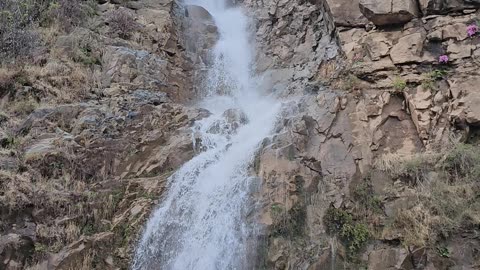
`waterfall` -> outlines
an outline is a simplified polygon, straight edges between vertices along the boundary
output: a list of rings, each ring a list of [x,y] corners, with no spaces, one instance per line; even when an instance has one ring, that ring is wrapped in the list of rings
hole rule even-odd
[[[247,244],[255,233],[254,226],[247,220],[247,216],[252,209],[252,187],[260,180],[252,175],[252,166],[255,153],[263,139],[269,136],[275,123],[280,104],[259,89],[257,79],[253,74],[253,47],[249,40],[248,19],[240,8],[227,7],[221,0],[200,0],[191,4],[200,5],[210,12],[219,30],[220,37],[212,52],[214,64],[205,83],[205,96],[198,106],[210,110],[210,116],[196,123],[192,129],[193,140],[201,143],[195,147],[202,150],[198,155],[185,164],[169,178],[169,187],[160,204],[155,210],[147,223],[135,252],[132,268],[136,270],[152,269],[199,270],[249,269],[251,258],[247,255],[251,246]]]

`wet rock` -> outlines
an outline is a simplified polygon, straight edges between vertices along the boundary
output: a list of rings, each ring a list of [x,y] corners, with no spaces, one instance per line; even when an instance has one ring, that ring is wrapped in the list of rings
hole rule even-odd
[[[212,62],[209,55],[209,49],[212,48],[218,39],[219,35],[217,27],[211,15],[207,10],[202,7],[195,5],[187,5],[185,8],[185,15],[187,23],[187,50],[195,56],[194,61],[198,64],[205,66],[210,66]]]

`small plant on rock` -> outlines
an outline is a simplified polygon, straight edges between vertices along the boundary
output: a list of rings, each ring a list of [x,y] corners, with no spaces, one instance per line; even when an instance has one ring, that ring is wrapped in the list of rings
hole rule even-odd
[[[406,88],[407,84],[405,80],[399,77],[396,77],[393,81],[393,85],[394,89],[398,91],[402,91]]]
[[[467,26],[467,35],[470,37],[472,37],[476,35],[478,31],[478,27],[477,24],[474,23]]]
[[[324,225],[325,223],[327,233],[333,235],[338,235],[343,244],[347,247],[349,256],[352,256],[356,253],[365,245],[369,238],[370,234],[368,229],[366,225],[359,222],[355,222],[352,215],[344,210],[332,207],[330,207],[326,212],[323,219]]]
[[[441,55],[439,58],[439,63],[442,64],[447,64],[449,61],[449,57],[446,55]]]
[[[436,69],[426,75],[426,76],[422,81],[422,87],[425,89],[435,90],[435,81],[444,79],[447,74],[448,73],[444,70]]]
[[[449,258],[450,256],[450,252],[447,247],[437,247],[436,249],[438,254],[442,257],[445,258]]]

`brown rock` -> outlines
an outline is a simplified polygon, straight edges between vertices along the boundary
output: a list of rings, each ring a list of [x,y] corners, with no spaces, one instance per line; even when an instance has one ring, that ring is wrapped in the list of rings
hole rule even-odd
[[[390,52],[390,56],[394,64],[400,64],[412,62],[421,62],[421,55],[423,48],[423,44],[426,36],[422,33],[414,33],[400,38],[398,41],[392,48]]]
[[[408,255],[408,251],[402,248],[391,248],[387,247],[382,249],[372,251],[368,256],[368,269],[375,270],[384,270],[405,269],[401,266]]]
[[[367,36],[364,42],[364,45],[371,59],[375,61],[380,59],[382,57],[388,55],[389,51],[392,46],[392,41],[386,37],[383,33],[372,33]]]
[[[455,39],[458,41],[460,41],[464,40],[468,37],[466,29],[466,25],[463,23],[457,23],[453,24],[450,24],[442,28],[442,38],[443,40],[450,39]]]
[[[382,26],[387,25],[402,24],[407,22],[420,15],[419,14],[418,5],[416,1],[412,0],[360,0],[360,9],[367,19],[371,21],[376,25]]]
[[[335,23],[340,26],[361,26],[365,25],[368,21],[363,15],[360,10],[359,5],[359,0],[327,0],[327,2],[334,18]]]
[[[470,57],[472,53],[472,50],[476,48],[475,47],[474,45],[461,44],[452,42],[448,45],[447,49],[447,53],[448,53],[451,60],[461,59]]]

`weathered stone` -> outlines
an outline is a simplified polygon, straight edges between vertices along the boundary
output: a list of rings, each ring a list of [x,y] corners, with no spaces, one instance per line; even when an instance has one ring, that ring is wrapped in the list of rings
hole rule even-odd
[[[457,11],[474,7],[480,4],[477,0],[463,0],[465,1],[459,0],[419,0],[421,10],[424,15],[437,14],[443,14],[448,12]]]
[[[452,42],[448,45],[447,49],[447,53],[449,54],[450,59],[454,60],[466,58],[470,57],[472,53],[472,50],[476,47],[473,45],[460,44]]]
[[[369,253],[368,258],[368,269],[377,270],[386,270],[401,269],[405,269],[402,265],[408,255],[408,251],[402,248],[387,248],[389,247],[383,249],[375,250]]]
[[[364,44],[371,59],[375,61],[380,59],[382,57],[388,55],[389,51],[392,46],[392,41],[385,36],[384,34],[380,33],[373,33],[369,35],[368,35],[366,39],[364,40]]]
[[[390,56],[394,64],[400,64],[412,62],[421,62],[421,56],[423,49],[423,44],[426,37],[421,33],[415,33],[403,37],[399,39],[397,43],[394,45],[390,51]]]
[[[466,39],[468,37],[466,29],[466,25],[463,23],[458,23],[454,24],[450,24],[442,28],[442,39],[444,40],[452,38],[458,40],[456,41],[461,41]]]
[[[419,16],[418,4],[413,0],[360,0],[359,5],[360,5],[360,9],[364,16],[375,24],[380,26],[406,23],[414,18]]]
[[[332,13],[335,23],[340,26],[363,26],[368,22],[361,12],[359,6],[359,0],[326,0]]]

